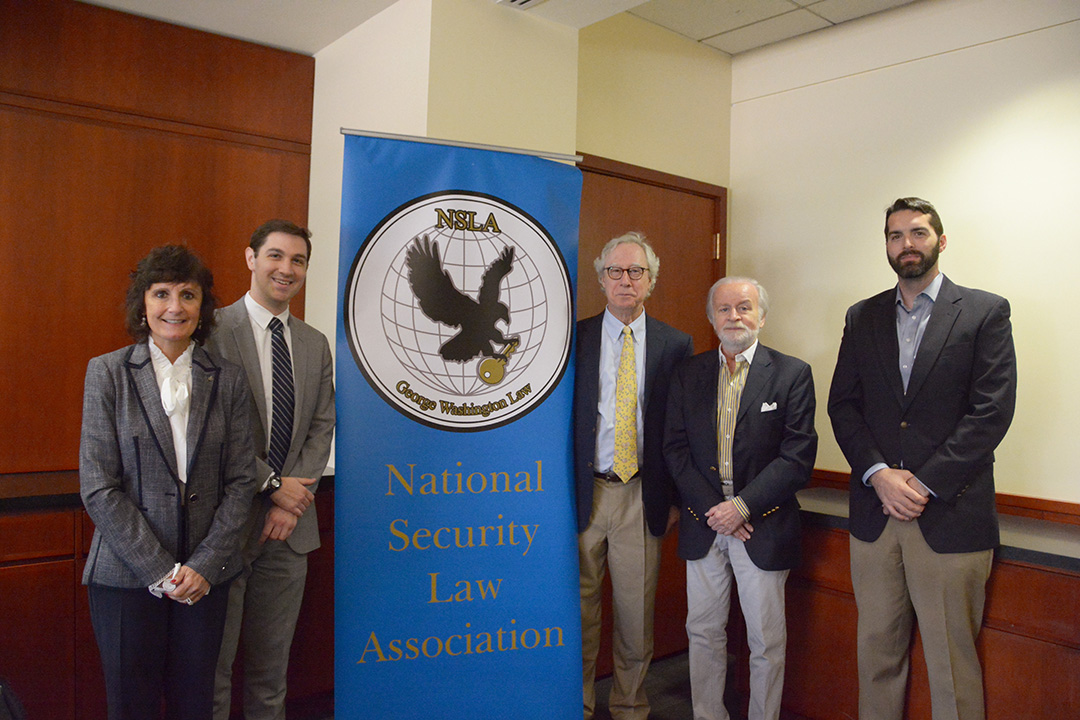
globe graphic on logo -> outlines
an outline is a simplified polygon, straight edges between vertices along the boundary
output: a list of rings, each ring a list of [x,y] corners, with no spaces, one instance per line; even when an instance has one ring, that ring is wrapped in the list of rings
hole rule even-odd
[[[533,259],[506,234],[434,226],[419,233],[396,254],[385,278],[380,296],[380,314],[386,339],[396,359],[433,390],[467,397],[490,393],[494,390],[508,390],[536,357],[547,328],[547,300],[544,282]],[[457,290],[476,300],[485,272],[508,245],[514,248],[513,267],[500,284],[499,301],[508,306],[510,319],[508,328],[500,320],[496,328],[508,339],[516,336],[519,342],[507,358],[501,378],[496,382],[482,380],[479,367],[488,357],[480,356],[462,363],[445,360],[439,353],[439,348],[460,330],[433,320],[423,313],[410,285],[405,259],[407,251],[422,236],[437,244],[443,270],[448,274]],[[493,353],[505,354],[508,349],[497,345],[491,348]]]

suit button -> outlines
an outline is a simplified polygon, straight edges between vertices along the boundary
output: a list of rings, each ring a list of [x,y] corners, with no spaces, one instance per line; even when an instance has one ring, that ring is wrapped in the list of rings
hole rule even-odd
[[[900,467],[898,464],[894,464],[890,466],[893,469],[900,469]]]
[[[195,503],[198,501],[199,497],[197,493],[194,493],[189,496],[188,501],[191,504]]]
[[[900,424],[900,428],[903,429],[907,429],[908,427],[908,422],[903,420]]]

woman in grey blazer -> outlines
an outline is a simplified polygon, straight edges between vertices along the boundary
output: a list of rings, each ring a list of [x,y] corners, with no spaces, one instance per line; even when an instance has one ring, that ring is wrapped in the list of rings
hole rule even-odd
[[[201,345],[213,329],[212,273],[186,247],[164,246],[151,251],[132,274],[127,297],[127,329],[137,343],[90,360],[86,376],[80,454],[81,496],[95,528],[83,579],[88,588],[91,618],[104,669],[110,720],[160,717],[163,699],[165,718],[211,718],[214,674],[223,629],[230,581],[241,571],[240,542],[255,488],[249,392],[240,368],[208,353]]]

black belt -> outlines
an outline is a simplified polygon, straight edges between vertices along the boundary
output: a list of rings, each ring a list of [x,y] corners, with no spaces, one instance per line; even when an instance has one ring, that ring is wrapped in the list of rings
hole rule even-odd
[[[618,483],[622,484],[624,482],[617,473],[611,472],[604,473],[598,472],[594,472],[594,477],[611,483]],[[635,472],[635,474],[629,479],[631,480],[640,476],[640,472]]]

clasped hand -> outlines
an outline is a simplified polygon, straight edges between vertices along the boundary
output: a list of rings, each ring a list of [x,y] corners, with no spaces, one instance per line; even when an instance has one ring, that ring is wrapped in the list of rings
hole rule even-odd
[[[744,542],[750,538],[753,528],[751,524],[746,521],[736,507],[734,501],[726,500],[710,508],[706,513],[707,523],[711,529],[723,535],[732,536]]]
[[[870,483],[876,492],[883,505],[882,510],[884,514],[905,522],[918,518],[929,500],[928,494],[921,482],[908,470],[891,468],[884,468],[871,475]]]

